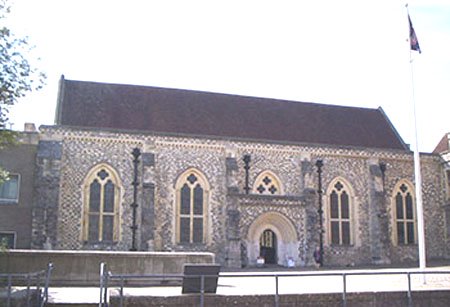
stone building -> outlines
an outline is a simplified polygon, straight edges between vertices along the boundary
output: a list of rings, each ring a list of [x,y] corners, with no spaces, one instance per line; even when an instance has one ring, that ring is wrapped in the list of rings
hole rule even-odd
[[[24,131],[18,134],[17,144],[15,146],[4,148],[0,151],[0,167],[9,173],[8,179],[4,182],[0,184],[0,241],[8,248],[20,248],[18,249],[30,248],[31,242],[31,234],[33,195],[34,178],[35,160],[39,135],[34,126],[35,125],[26,125]]]
[[[447,238],[450,238],[450,133],[446,133],[436,147],[433,152],[434,154],[438,154],[442,157],[443,169],[444,169],[443,176],[445,195],[445,206],[444,206],[446,214],[445,213],[446,219],[446,228]]]
[[[290,259],[298,266],[313,265],[312,252],[320,243],[319,194],[323,209],[323,227],[324,263],[331,265],[386,264],[418,260],[413,164],[413,155],[381,109],[356,108],[173,89],[76,81],[61,78],[55,126],[40,127],[41,139],[37,149],[32,248],[129,250],[132,245],[133,204],[135,195],[137,204],[135,241],[138,251],[214,251],[218,262],[231,267],[255,264],[258,257],[263,257],[267,263],[283,265]],[[449,257],[449,238],[446,232],[443,169],[440,156],[435,154],[421,154],[426,245],[428,259]],[[141,154],[134,165],[131,152],[137,148]],[[322,160],[320,178],[316,164]]]

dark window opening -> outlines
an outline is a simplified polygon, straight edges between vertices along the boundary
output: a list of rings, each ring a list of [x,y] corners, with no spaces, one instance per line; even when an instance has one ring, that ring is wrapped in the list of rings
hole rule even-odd
[[[0,201],[8,201],[17,202],[19,197],[19,175],[15,174],[10,174],[7,180],[0,184]]]
[[[6,249],[14,249],[15,247],[15,233],[0,233],[0,247]]]

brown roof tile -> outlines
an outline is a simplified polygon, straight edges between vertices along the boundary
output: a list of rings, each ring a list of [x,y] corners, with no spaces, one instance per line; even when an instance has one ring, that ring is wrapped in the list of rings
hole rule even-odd
[[[450,137],[450,133],[446,133],[442,138],[436,147],[433,151],[433,153],[437,154],[441,154],[446,152],[450,150],[450,143],[449,141]]]
[[[318,104],[195,91],[130,85],[74,81],[63,79],[61,81],[56,123],[60,125],[100,128],[108,128],[206,136],[227,137],[274,141],[367,147],[405,150],[407,148],[381,109],[369,109]]]

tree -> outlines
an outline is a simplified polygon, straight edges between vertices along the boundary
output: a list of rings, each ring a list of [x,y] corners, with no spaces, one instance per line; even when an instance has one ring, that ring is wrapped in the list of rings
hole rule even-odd
[[[0,0],[0,149],[10,146],[14,144],[17,136],[15,132],[7,129],[9,121],[8,115],[9,111],[9,107],[19,102],[20,98],[24,97],[27,93],[35,90],[39,90],[44,85],[45,75],[36,68],[32,66],[27,58],[33,47],[28,43],[28,39],[16,37],[6,26],[1,26],[6,17],[10,12],[10,7],[7,0]],[[2,172],[0,169],[0,176]]]

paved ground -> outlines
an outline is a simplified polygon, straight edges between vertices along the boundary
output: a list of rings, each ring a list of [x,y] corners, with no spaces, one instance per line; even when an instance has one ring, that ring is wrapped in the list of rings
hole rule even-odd
[[[398,291],[408,291],[408,280],[407,275],[387,275],[388,271],[398,273],[407,271],[412,272],[418,272],[418,270],[405,268],[397,269],[388,269],[356,270],[322,270],[318,271],[280,270],[269,271],[265,270],[253,271],[225,272],[221,273],[218,282],[217,294],[224,295],[244,295],[275,294],[275,277],[268,277],[263,275],[278,274],[279,294],[325,293],[342,292],[343,288],[343,273],[360,275],[348,275],[346,279],[348,292]],[[49,303],[98,303],[100,296],[100,288],[49,288]],[[450,266],[426,268],[426,272],[444,271],[446,274],[411,274],[411,284],[413,290],[450,290]],[[144,287],[124,288],[124,295],[166,296],[174,296],[181,295],[181,287]],[[376,273],[379,275],[361,275],[368,272]],[[333,276],[322,276],[325,274],[337,274]],[[291,276],[302,274],[304,276]]]

